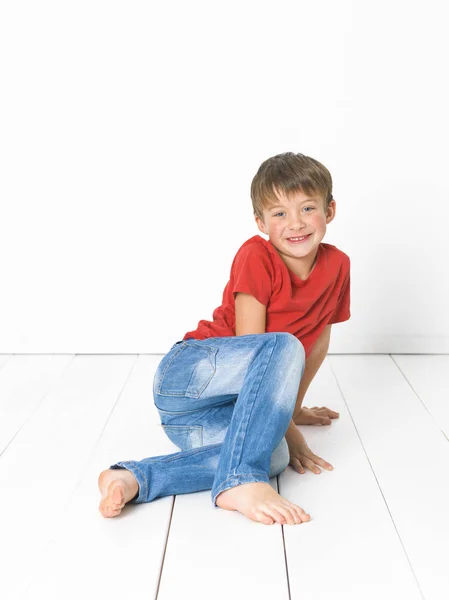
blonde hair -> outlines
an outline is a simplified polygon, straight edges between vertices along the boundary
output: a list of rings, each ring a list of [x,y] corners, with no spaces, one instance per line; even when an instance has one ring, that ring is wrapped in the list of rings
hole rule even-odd
[[[312,158],[299,153],[286,152],[272,157],[264,161],[259,168],[251,184],[251,196],[254,214],[263,220],[263,209],[267,209],[271,205],[278,203],[279,197],[275,194],[280,192],[287,196],[298,191],[310,195],[318,195],[322,197],[325,211],[333,199],[332,192],[332,178],[330,173],[324,165]]]

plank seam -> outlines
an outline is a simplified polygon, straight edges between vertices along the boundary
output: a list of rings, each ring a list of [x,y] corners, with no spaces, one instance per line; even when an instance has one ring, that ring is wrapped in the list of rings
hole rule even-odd
[[[282,539],[283,543],[284,555],[286,574],[287,584],[288,596],[288,600],[291,600],[291,592],[289,578],[288,564],[286,547],[284,531],[284,525],[281,524]],[[280,483],[279,476],[276,476],[277,482],[278,493],[280,493]]]
[[[72,360],[67,364],[59,374],[58,378],[52,382],[50,386],[43,395],[41,399],[19,428],[4,448],[0,452],[0,458],[1,458],[25,425],[29,422],[36,412],[41,406],[45,399],[55,386],[56,382],[60,380],[62,376],[65,371],[72,363],[76,356],[75,354]]]
[[[329,360],[330,367],[334,378],[346,407],[361,445],[371,469],[388,512],[393,525],[407,560],[421,596],[422,600],[426,600],[422,590],[403,542],[383,492],[374,469],[360,435],[351,412],[342,390],[335,372],[334,371],[331,361]]]
[[[97,439],[81,472],[80,477],[78,481],[70,494],[69,501],[75,493],[82,481],[93,457],[94,456],[102,436],[114,412],[130,378],[135,368],[139,358],[139,355],[137,355],[135,361],[128,374],[125,380],[114,404]]]
[[[436,421],[434,417],[416,391],[411,383],[407,378],[407,377],[399,365],[395,360],[393,355],[389,355],[391,359],[398,369],[399,371],[407,382],[410,388],[421,403],[435,424],[437,428],[442,434],[447,441],[449,441],[449,439],[445,433],[440,427],[438,422]]]
[[[124,382],[115,402],[105,423],[82,470],[79,479],[69,494],[66,503],[68,505],[82,481],[88,468],[97,447],[105,429],[114,411],[138,360],[138,354],[135,362]],[[42,549],[42,557],[49,551],[50,546],[56,542],[58,538],[60,525],[66,517],[66,511],[61,511],[59,518],[59,520],[52,523],[53,528],[52,533]],[[28,586],[31,586],[37,573],[37,567],[35,566],[33,571],[29,575],[29,579]],[[73,361],[72,361],[64,368],[68,368]],[[74,355],[74,358],[79,355]]]
[[[162,578],[163,570],[168,543],[169,535],[171,527],[172,519],[173,518],[176,495],[173,498],[172,506],[167,532],[165,544],[161,563],[159,577],[156,590],[155,600],[157,600],[159,592],[161,582]]]
[[[0,354],[0,356],[8,356],[7,360],[1,365],[0,370],[4,368],[4,367],[11,359],[14,355],[15,354],[8,354],[10,355],[4,354]]]

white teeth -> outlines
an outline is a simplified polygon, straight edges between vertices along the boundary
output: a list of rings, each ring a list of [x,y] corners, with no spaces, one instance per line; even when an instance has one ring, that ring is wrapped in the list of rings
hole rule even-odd
[[[301,237],[293,238],[289,238],[287,239],[298,241],[306,238],[307,237],[309,236],[303,236]]]

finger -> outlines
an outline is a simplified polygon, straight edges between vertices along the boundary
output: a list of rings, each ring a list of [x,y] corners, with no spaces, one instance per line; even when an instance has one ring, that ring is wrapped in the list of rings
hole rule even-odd
[[[307,424],[312,425],[330,425],[331,421],[327,413],[327,409],[320,409],[314,406],[307,415],[307,420],[308,418]],[[315,413],[311,411],[315,411]]]
[[[333,466],[329,463],[320,457],[312,453],[311,456],[310,454],[312,460],[315,464],[327,469],[328,470],[333,470]]]
[[[322,416],[310,413],[308,416],[309,422],[308,420],[308,424],[315,425],[327,425],[331,424],[331,420],[327,417],[326,416]]]
[[[326,407],[322,407],[318,409],[318,411],[325,412],[323,413],[332,418],[337,418],[339,415],[339,413],[330,409]]]
[[[332,423],[331,419],[327,416],[310,416],[309,419],[310,419],[309,424],[314,425],[331,425]]]
[[[294,469],[301,474],[305,474],[305,470],[302,463],[301,462],[298,458],[294,458],[292,463],[291,463]]]
[[[303,465],[309,469],[311,471],[316,474],[320,474],[322,472],[321,471],[318,467],[311,459],[304,457],[302,457],[301,461]]]
[[[302,464],[300,460],[296,458],[292,458],[289,464],[299,473],[304,475],[305,471]]]
[[[339,413],[336,412],[329,409],[327,409],[326,414],[328,417],[333,418],[337,418],[339,417]]]

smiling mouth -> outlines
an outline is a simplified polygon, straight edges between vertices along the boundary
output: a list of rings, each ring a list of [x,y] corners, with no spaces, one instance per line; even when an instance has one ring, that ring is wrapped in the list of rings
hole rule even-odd
[[[308,234],[304,236],[294,237],[287,238],[287,240],[294,243],[297,242],[305,241],[311,234]]]

